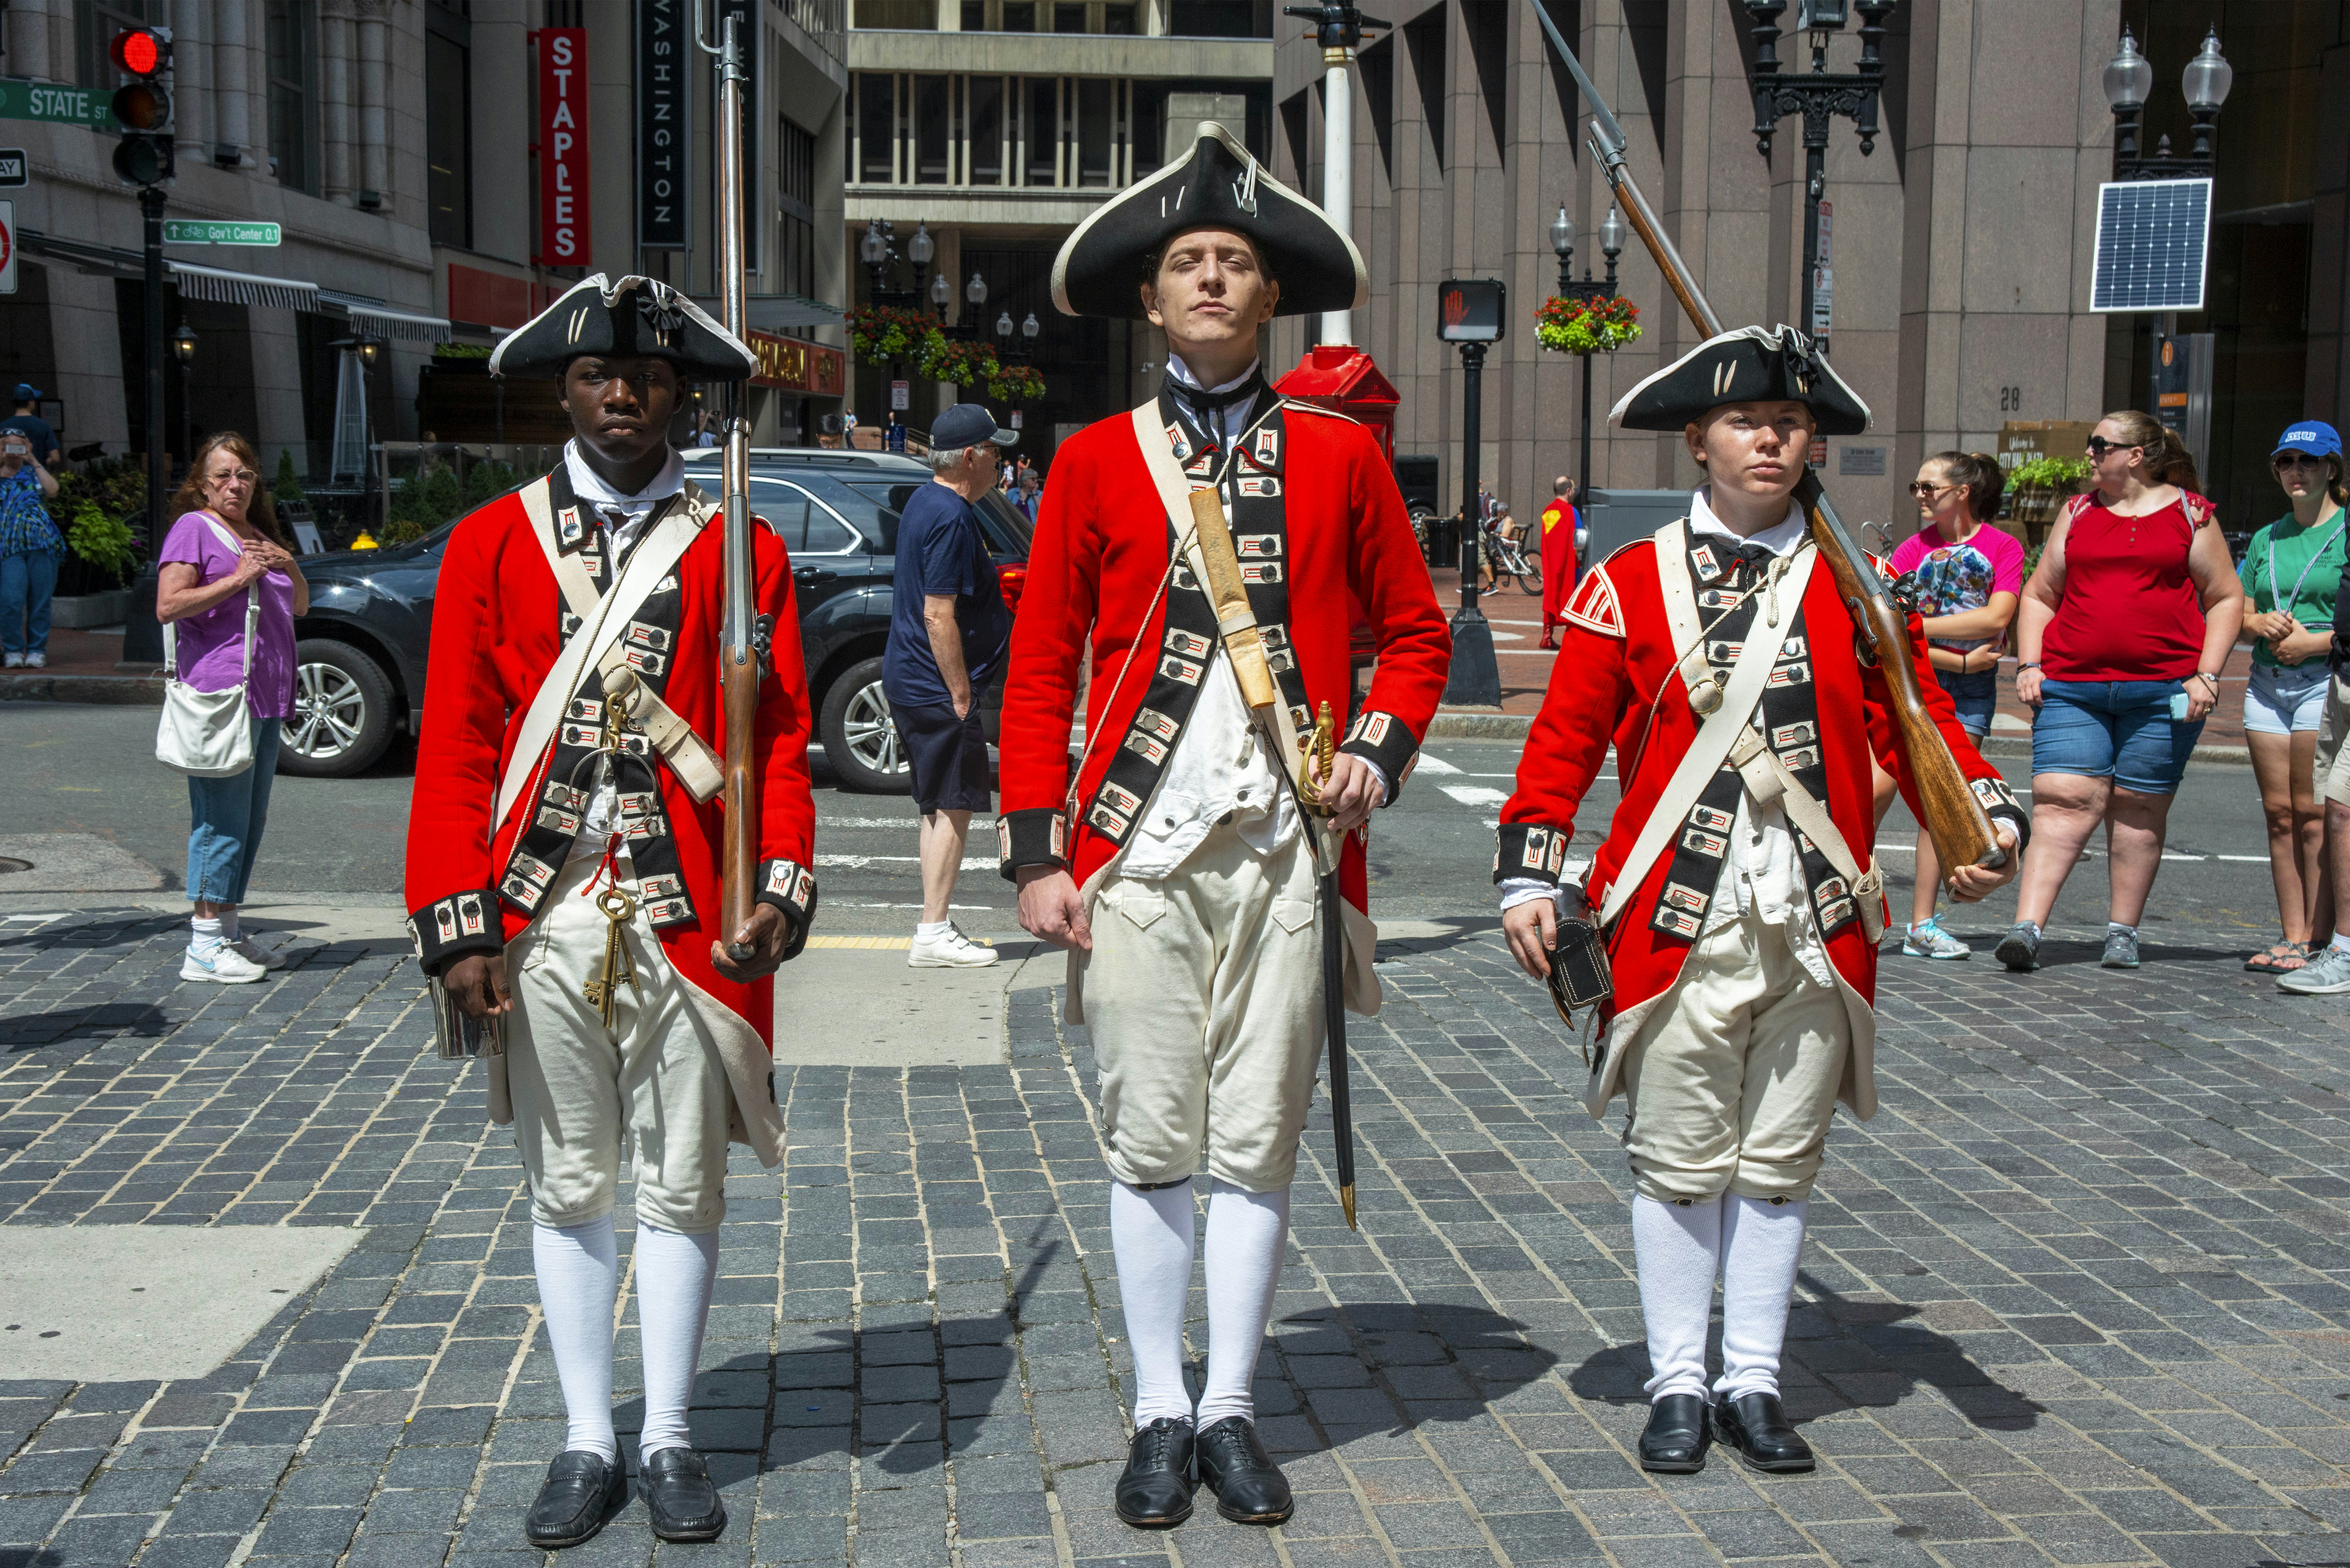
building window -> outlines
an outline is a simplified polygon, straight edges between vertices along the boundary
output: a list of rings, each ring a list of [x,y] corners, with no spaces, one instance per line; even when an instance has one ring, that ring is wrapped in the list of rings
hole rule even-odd
[[[970,126],[969,183],[981,186],[999,186],[1004,183],[1004,151],[1003,78],[992,77],[971,77],[967,88]]]
[[[472,248],[472,217],[470,189],[470,26],[462,0],[453,5],[438,0],[426,9],[426,117],[430,234],[432,243]]]
[[[786,119],[780,121],[777,257],[781,290],[811,298],[815,296],[815,197],[816,137]]]
[[[1049,188],[1060,184],[1060,79],[1055,78],[1026,78],[1026,114],[1023,129],[1026,150],[1024,183],[1032,187]]]
[[[953,136],[950,77],[923,75],[913,77],[914,135],[914,175],[917,184],[944,185],[954,182],[951,151]]]
[[[897,79],[893,74],[864,74],[858,78],[858,181],[866,183],[895,183],[896,120],[894,94]]]
[[[848,162],[850,182],[857,184],[1103,190],[1118,188],[1161,166],[1169,102],[1166,84],[1135,84],[1110,78],[964,76],[857,73],[852,83],[854,135]],[[1248,119],[1251,148],[1263,157],[1255,99],[1251,99]],[[1228,119],[1240,125],[1242,85],[1233,84]]]
[[[1253,38],[1272,37],[1270,0],[1171,0],[1169,17],[1169,31],[1171,36],[1201,37]]]
[[[268,132],[271,159],[282,186],[317,195],[319,168],[316,81],[316,0],[267,0],[266,43],[268,82]]]
[[[1079,186],[1092,188],[1108,188],[1117,182],[1117,162],[1116,83],[1107,78],[1081,78],[1076,81],[1077,103],[1076,120]]]
[[[865,29],[935,30],[937,26],[936,0],[855,0],[855,26]]]
[[[1037,29],[1037,7],[1033,0],[1003,0],[1002,8],[1003,26],[1001,30],[1010,32],[1035,33]]]

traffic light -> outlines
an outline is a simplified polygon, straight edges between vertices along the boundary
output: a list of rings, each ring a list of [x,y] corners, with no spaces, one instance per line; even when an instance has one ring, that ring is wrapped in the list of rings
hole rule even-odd
[[[140,27],[117,32],[109,51],[117,68],[132,79],[114,92],[110,109],[124,132],[112,158],[114,171],[124,182],[143,186],[155,184],[175,174],[174,141],[172,132],[172,106],[169,83],[172,35],[167,27]]]

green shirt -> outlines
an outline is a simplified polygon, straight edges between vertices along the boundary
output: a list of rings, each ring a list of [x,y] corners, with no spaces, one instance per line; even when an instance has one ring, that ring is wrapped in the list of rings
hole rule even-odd
[[[2350,514],[2339,511],[2311,528],[2301,528],[2291,513],[2258,531],[2251,538],[2240,571],[2240,580],[2256,612],[2287,609],[2307,629],[2330,628],[2334,619],[2336,594],[2345,566],[2345,522]],[[2256,666],[2276,668],[2278,663],[2267,641],[2255,641],[2253,657]]]

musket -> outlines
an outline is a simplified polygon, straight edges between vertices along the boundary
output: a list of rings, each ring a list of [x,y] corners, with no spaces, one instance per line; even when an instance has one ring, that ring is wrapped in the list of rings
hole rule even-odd
[[[1815,469],[1808,469],[1793,494],[1808,517],[1814,539],[1832,574],[1864,650],[1883,670],[1929,831],[1942,865],[1998,867],[2007,857],[1926,704],[1911,656],[1907,618],[1825,493]],[[1594,114],[1587,143],[1621,205],[1690,321],[1708,338],[1721,335],[1723,326],[1669,238],[1627,164],[1625,132],[1540,0],[1529,0],[1534,12]]]
[[[719,670],[724,715],[723,826],[720,929],[729,954],[739,961],[754,957],[754,948],[734,939],[751,919],[757,889],[758,798],[752,757],[762,668],[753,569],[752,520],[748,494],[749,430],[741,380],[723,386],[723,607]],[[720,286],[724,327],[739,341],[747,341],[743,142],[743,90],[747,77],[736,16],[722,16],[718,47],[702,41],[702,0],[694,0],[693,20],[696,47],[715,57],[718,78],[717,136]]]

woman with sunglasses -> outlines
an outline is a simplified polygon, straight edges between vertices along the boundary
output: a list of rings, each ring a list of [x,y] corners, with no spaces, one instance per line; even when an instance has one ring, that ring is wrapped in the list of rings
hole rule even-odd
[[[1908,489],[1918,504],[1920,526],[1894,550],[1889,563],[1896,573],[1913,577],[1935,677],[1954,701],[1959,722],[1978,743],[1989,732],[1995,706],[1999,666],[2024,576],[2022,546],[2014,536],[1990,526],[2002,498],[2006,476],[1994,458],[1950,450],[1928,458]],[[1908,956],[1941,960],[1966,959],[1972,950],[1939,927],[1935,910],[1941,875],[1930,836],[1921,829],[1918,835],[1912,913],[1901,950]]]
[[[2193,460],[2178,436],[2143,411],[2126,410],[2106,414],[2087,441],[2094,489],[2067,502],[2022,595],[2017,626],[2019,698],[2033,708],[2033,825],[2020,883],[2018,919],[1994,952],[2011,971],[2036,969],[2043,929],[2064,880],[2101,821],[2108,835],[2110,901],[2103,964],[2134,969],[2139,961],[2137,929],[2159,864],[2169,807],[2205,718],[2219,700],[2219,674],[2241,627],[2244,595],[2211,504],[2198,493]]]
[[[185,888],[192,907],[192,937],[180,972],[183,981],[230,983],[258,981],[285,960],[240,934],[237,919],[264,828],[278,753],[281,722],[295,713],[296,618],[307,612],[309,590],[259,478],[257,453],[242,436],[224,431],[202,441],[171,504],[179,515],[158,553],[158,619],[175,624],[179,677],[199,691],[224,691],[243,683],[254,742],[254,765],[233,776],[188,778],[192,820]],[[256,589],[259,610],[247,670],[244,639],[246,599]]]
[[[2239,575],[2249,601],[2243,629],[2256,639],[2243,722],[2262,802],[2283,940],[2246,961],[2247,971],[2277,973],[2302,969],[2332,909],[2324,874],[2324,819],[2313,773],[2329,681],[2327,664],[2339,582],[2345,566],[2344,464],[2339,440],[2330,425],[2303,421],[2285,431],[2272,457],[2272,469],[2292,504],[2289,513],[2253,535]]]

